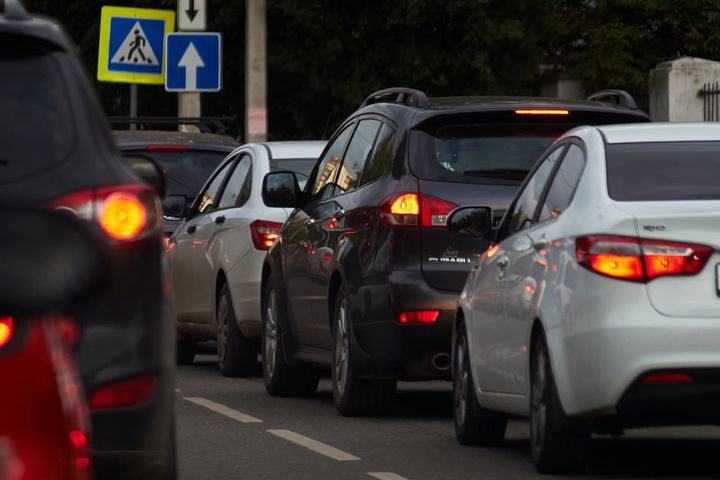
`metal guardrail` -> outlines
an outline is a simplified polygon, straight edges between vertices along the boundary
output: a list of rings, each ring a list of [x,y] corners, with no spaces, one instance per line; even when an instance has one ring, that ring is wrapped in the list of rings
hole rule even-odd
[[[709,82],[704,84],[698,94],[703,97],[703,120],[709,122],[720,121],[720,82]]]

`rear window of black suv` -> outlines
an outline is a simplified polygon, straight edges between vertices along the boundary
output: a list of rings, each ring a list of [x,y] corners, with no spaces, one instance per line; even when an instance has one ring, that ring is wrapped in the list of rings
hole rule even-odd
[[[74,121],[62,70],[53,52],[40,46],[24,43],[16,37],[0,36],[0,116],[13,127],[0,129],[0,183],[11,182],[62,162],[72,153],[75,144]],[[34,160],[30,163],[27,159],[30,151]]]

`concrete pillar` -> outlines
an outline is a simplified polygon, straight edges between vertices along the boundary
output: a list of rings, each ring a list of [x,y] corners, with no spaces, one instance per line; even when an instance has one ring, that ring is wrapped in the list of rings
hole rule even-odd
[[[266,0],[246,0],[246,94],[245,143],[266,141],[267,137],[266,75]]]
[[[580,80],[567,78],[560,78],[558,79],[554,79],[544,82],[541,86],[541,96],[546,97],[553,97],[565,99],[582,99],[586,98],[586,93],[582,86],[582,82]]]
[[[649,73],[650,116],[653,121],[703,121],[704,115],[704,97],[699,93],[705,83],[720,81],[720,62],[713,61],[692,57],[685,57],[659,64]]]
[[[201,96],[200,92],[180,92],[178,95],[178,117],[185,118],[193,117],[194,118],[202,116],[201,111]],[[179,125],[178,127],[179,131],[186,132],[197,132],[201,131],[195,126],[191,125]]]

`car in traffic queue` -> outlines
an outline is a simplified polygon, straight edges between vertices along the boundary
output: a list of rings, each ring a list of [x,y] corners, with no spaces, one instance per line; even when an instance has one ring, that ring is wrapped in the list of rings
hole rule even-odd
[[[240,145],[235,139],[223,134],[200,132],[189,132],[150,130],[113,130],[115,140],[126,161],[131,163],[152,161],[161,168],[165,181],[165,196],[182,195],[189,199],[194,199],[211,174],[225,157]],[[182,219],[163,214],[163,237],[165,244],[180,223]]]
[[[619,435],[626,428],[671,425],[717,424],[720,413],[720,237],[719,232],[720,190],[716,174],[720,174],[720,126],[709,123],[657,123],[576,128],[559,138],[536,165],[513,200],[499,227],[490,234],[494,242],[472,269],[460,297],[454,325],[454,423],[460,444],[498,445],[503,439],[508,415],[530,416],[531,456],[541,473],[565,473],[582,470],[591,433]],[[452,212],[447,228],[479,239],[491,228],[487,208],[465,207]]]
[[[452,323],[458,296],[470,268],[487,245],[446,230],[446,216],[460,205],[477,204],[489,206],[498,221],[534,162],[560,134],[577,125],[650,121],[625,91],[603,91],[586,101],[527,97],[462,97],[428,98],[421,90],[393,88],[372,93],[336,131],[302,190],[290,171],[266,175],[263,194],[266,205],[294,209],[268,254],[263,269],[263,371],[266,388],[272,396],[312,395],[318,386],[319,368],[331,368],[334,403],[342,415],[376,414],[388,410],[399,379],[449,378]]]
[[[185,196],[167,196],[165,213],[184,220],[169,240],[167,255],[175,303],[177,337],[177,361],[181,364],[192,363],[200,341],[212,340],[217,341],[218,363],[221,374],[228,376],[246,376],[257,372],[261,316],[260,311],[260,282],[263,258],[277,236],[290,210],[264,206],[261,196],[262,179],[266,173],[277,170],[292,171],[301,179],[306,179],[324,146],[325,141],[284,141],[246,144],[234,150],[212,174],[191,205]]]
[[[61,27],[49,19],[29,15],[18,0],[0,1],[0,111],[4,126],[0,131],[0,204],[50,208],[75,215],[97,231],[103,245],[108,248],[108,288],[91,299],[72,317],[83,327],[75,356],[90,411],[92,426],[91,461],[99,478],[134,479],[144,477],[176,479],[173,399],[174,379],[174,331],[164,284],[163,254],[159,192],[147,185],[123,162],[89,84]]]

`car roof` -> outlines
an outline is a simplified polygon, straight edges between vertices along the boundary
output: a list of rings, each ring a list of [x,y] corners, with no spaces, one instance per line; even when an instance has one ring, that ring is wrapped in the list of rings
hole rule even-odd
[[[229,136],[216,134],[189,132],[145,130],[114,130],[114,135],[119,148],[122,150],[129,150],[143,148],[149,145],[180,145],[203,150],[214,150],[218,151],[229,152],[241,145],[238,142]]]
[[[276,159],[303,158],[318,158],[327,142],[325,141],[312,140],[302,141],[298,140],[296,141],[287,141],[265,142],[264,144],[270,151],[271,158]]]
[[[434,110],[451,110],[467,108],[488,107],[501,108],[505,107],[509,109],[513,108],[524,107],[538,108],[541,107],[564,108],[597,108],[619,110],[624,112],[633,111],[625,107],[612,103],[574,99],[566,99],[551,97],[507,96],[463,96],[459,97],[429,97],[430,108]]]
[[[715,123],[685,122],[659,122],[655,123],[629,124],[595,127],[601,132],[605,139],[606,143],[612,144],[617,143],[643,143],[650,142],[715,141],[720,140],[720,124]]]
[[[69,50],[69,46],[62,28],[55,22],[49,19],[28,14],[20,2],[16,0],[5,0],[0,2],[0,34],[4,34],[19,35],[34,39],[64,50]]]

